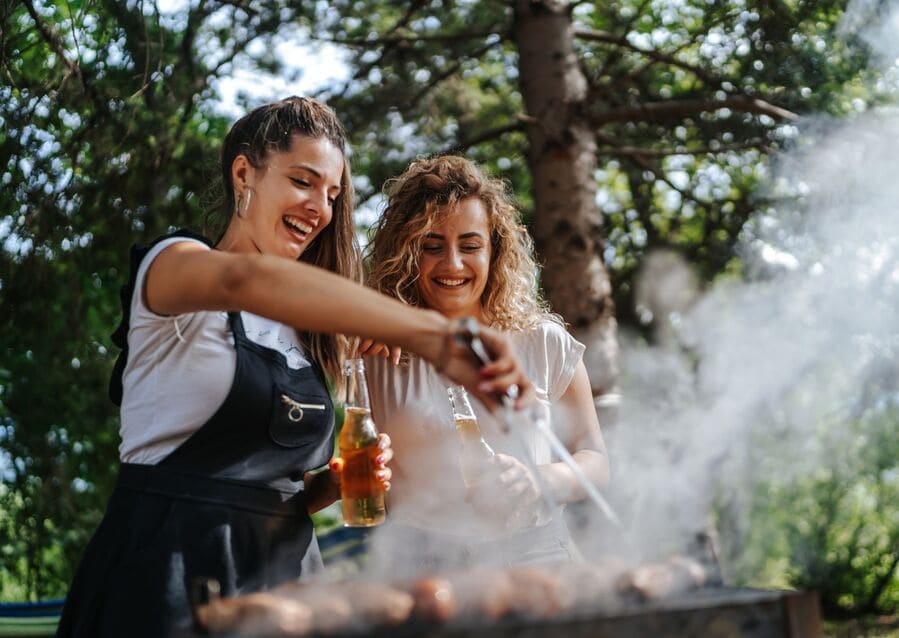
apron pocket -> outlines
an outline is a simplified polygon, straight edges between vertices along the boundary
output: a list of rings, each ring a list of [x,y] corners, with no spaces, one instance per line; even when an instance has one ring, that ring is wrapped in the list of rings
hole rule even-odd
[[[305,393],[289,390],[276,384],[273,388],[272,414],[269,427],[269,433],[272,440],[279,445],[292,448],[318,444],[330,437],[333,425],[333,407],[329,396],[316,393]]]

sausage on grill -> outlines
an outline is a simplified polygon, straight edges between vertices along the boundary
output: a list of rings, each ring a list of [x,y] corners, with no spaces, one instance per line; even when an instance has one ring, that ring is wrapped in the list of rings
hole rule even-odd
[[[236,636],[252,636],[267,635],[289,637],[306,636],[312,628],[313,612],[309,607],[299,602],[282,599],[269,593],[261,592],[235,598],[217,599],[196,608],[196,619],[201,626],[214,635],[224,633]]]
[[[704,585],[706,578],[705,570],[699,562],[683,556],[674,556],[662,562],[643,564],[624,573],[619,580],[618,587],[620,593],[634,596],[643,601],[660,599],[676,595]]]
[[[412,584],[411,591],[414,600],[413,617],[428,622],[442,624],[455,617],[457,612],[457,605],[455,592],[451,583],[444,578],[432,577],[425,577]]]
[[[348,581],[337,583],[287,583],[272,591],[279,597],[306,605],[313,610],[312,628],[317,633],[334,633],[377,626],[400,624],[409,618],[414,604],[412,596],[387,584],[367,581]]]

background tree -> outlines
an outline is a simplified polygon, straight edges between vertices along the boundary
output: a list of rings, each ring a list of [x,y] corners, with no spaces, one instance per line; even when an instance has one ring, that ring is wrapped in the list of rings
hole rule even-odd
[[[3,498],[17,534],[2,541],[4,591],[21,598],[63,594],[88,536],[97,523],[114,478],[118,440],[116,412],[106,396],[106,383],[116,351],[108,339],[119,315],[118,290],[127,274],[127,247],[133,240],[150,238],[172,227],[197,223],[203,216],[202,196],[216,172],[216,152],[229,122],[210,111],[216,96],[211,85],[251,43],[264,44],[294,12],[273,3],[249,14],[225,3],[201,2],[170,17],[160,13],[154,3],[3,1],[0,102],[2,165],[0,252],[0,350]],[[270,64],[266,56],[257,56],[260,66]]]
[[[847,111],[846,86],[858,81],[865,57],[833,36],[844,1],[622,0],[609,2],[416,0],[406,3],[360,0],[307,4],[271,1],[197,0],[166,14],[153,1],[26,0],[0,3],[0,150],[0,241],[0,304],[0,397],[4,516],[0,529],[16,529],[12,538],[0,538],[4,592],[33,597],[62,594],[112,482],[117,456],[116,416],[104,393],[114,354],[107,338],[119,316],[118,297],[128,244],[182,224],[196,225],[206,209],[203,195],[214,180],[216,148],[229,122],[215,112],[215,82],[241,64],[277,74],[273,43],[288,35],[348,47],[349,80],[320,93],[342,116],[352,136],[357,187],[367,207],[376,207],[380,185],[417,155],[442,150],[463,151],[508,178],[526,213],[544,266],[543,281],[551,302],[590,346],[592,384],[597,395],[614,391],[617,373],[616,320],[636,327],[651,320],[633,310],[633,277],[647,251],[670,246],[686,255],[705,281],[739,264],[732,249],[755,207],[751,189],[765,173],[764,154],[790,140],[789,120],[804,110]]]
[[[640,326],[634,310],[632,278],[643,254],[658,247],[675,247],[709,280],[731,263],[735,243],[757,202],[751,201],[752,188],[764,173],[763,154],[779,147],[790,132],[780,125],[807,110],[845,111],[838,89],[859,75],[864,59],[833,38],[844,2],[781,2],[628,0],[602,3],[525,0],[518,2],[413,2],[403,6],[372,2],[336,2],[318,11],[315,32],[333,34],[333,41],[354,48],[352,81],[324,93],[348,121],[361,156],[356,163],[372,182],[362,192],[373,195],[381,182],[418,153],[442,149],[464,151],[508,176],[528,212],[543,269],[543,284],[549,300],[587,344],[595,395],[613,391],[617,377],[616,319]]]

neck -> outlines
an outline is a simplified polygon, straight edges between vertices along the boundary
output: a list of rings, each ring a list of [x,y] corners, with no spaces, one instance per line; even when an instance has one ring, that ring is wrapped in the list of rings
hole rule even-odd
[[[241,220],[233,215],[231,220],[220,240],[217,244],[216,248],[223,251],[234,252],[256,253],[261,252],[243,230]]]

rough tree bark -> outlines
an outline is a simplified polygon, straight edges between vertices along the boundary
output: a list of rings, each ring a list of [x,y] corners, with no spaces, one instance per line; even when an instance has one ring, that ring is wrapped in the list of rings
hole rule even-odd
[[[604,236],[603,217],[596,202],[596,148],[594,128],[588,118],[588,83],[579,65],[573,44],[574,34],[568,2],[557,0],[515,0],[513,34],[519,56],[520,83],[527,114],[528,160],[532,175],[535,206],[534,237],[538,255],[543,265],[542,284],[550,304],[571,326],[576,337],[587,345],[586,362],[600,415],[608,423],[614,416],[618,370],[617,330],[609,276],[603,262]]]

